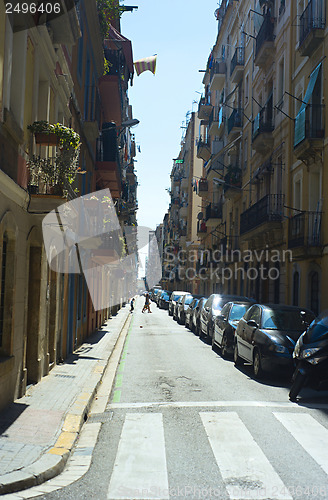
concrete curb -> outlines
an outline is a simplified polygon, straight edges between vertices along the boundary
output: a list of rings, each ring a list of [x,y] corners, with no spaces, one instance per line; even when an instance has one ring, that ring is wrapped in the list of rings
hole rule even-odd
[[[106,369],[116,345],[120,337],[131,317],[127,310],[125,319],[121,328],[114,336],[114,343],[107,359],[103,365],[97,365],[95,370],[88,382],[88,386],[83,389],[68,410],[59,436],[54,446],[48,450],[36,461],[30,465],[19,470],[8,473],[0,476],[0,495],[17,492],[43,483],[55,477],[63,471],[72,450],[77,440],[82,427],[88,416],[89,411],[103,378]]]

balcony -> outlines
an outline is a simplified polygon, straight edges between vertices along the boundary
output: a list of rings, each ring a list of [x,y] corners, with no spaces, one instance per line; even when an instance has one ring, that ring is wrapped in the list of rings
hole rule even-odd
[[[256,38],[256,42],[255,57],[254,62],[256,66],[263,67],[271,63],[274,55],[274,19],[269,16],[271,15],[266,15]]]
[[[118,74],[107,74],[99,77],[99,86],[100,96],[104,117],[104,121],[107,122],[114,121],[118,127],[122,122],[121,92],[120,78]]]
[[[289,219],[288,232],[288,248],[293,250],[293,258],[299,258],[321,256],[322,239],[321,230],[321,226],[322,212],[315,212],[301,212]]]
[[[231,61],[230,70],[230,77],[232,82],[236,83],[240,83],[241,80],[243,76],[244,67],[245,59],[245,48],[243,47],[238,47],[235,51],[234,55]]]
[[[302,56],[310,56],[322,41],[324,36],[326,23],[325,10],[325,0],[310,0],[304,11],[300,17],[299,36],[299,51]]]
[[[242,171],[239,167],[235,166],[229,166],[227,173],[224,178],[224,190],[226,198],[232,198],[241,193],[241,189],[242,183]]]
[[[203,159],[204,161],[208,161],[210,158],[211,154],[210,143],[208,138],[207,138],[205,143],[201,137],[197,139],[197,157]]]
[[[218,107],[213,107],[209,119],[209,134],[212,136],[218,136],[219,134],[219,118],[220,120],[219,114],[222,109],[221,107],[219,112]],[[221,115],[221,119],[222,121],[222,117]]]
[[[198,195],[201,196],[206,196],[208,192],[208,181],[205,179],[203,178],[199,180],[198,187]]]
[[[201,97],[198,108],[198,118],[202,120],[208,120],[212,110],[212,106],[209,101],[208,97]]]
[[[280,194],[274,195],[267,195],[253,205],[247,210],[240,215],[240,234],[242,235],[253,230],[264,223],[270,224],[270,227],[278,224],[280,231],[281,229],[281,222],[283,218],[284,202],[284,195]]]
[[[211,203],[206,207],[205,212],[205,221],[207,226],[210,227],[214,227],[218,225],[220,220],[222,219],[222,204],[217,204]]]
[[[263,153],[272,148],[274,139],[272,133],[274,129],[273,120],[273,112],[271,106],[265,106],[257,115],[253,121],[252,126],[252,147],[258,152]]]
[[[235,135],[239,134],[241,130],[243,123],[243,109],[241,108],[237,108],[232,111],[232,112],[229,118],[228,119],[228,126],[227,133],[228,131],[229,140],[233,140]]]
[[[294,150],[295,156],[299,159],[306,162],[315,160],[316,156],[322,153],[325,134],[324,119],[324,105],[308,105],[303,112],[298,114],[295,121]]]
[[[96,158],[96,178],[98,186],[102,188],[109,188],[113,198],[120,198],[121,188],[121,173],[119,161],[118,150],[116,127],[115,124],[109,123],[107,124],[103,124],[102,135],[97,141]]]
[[[210,91],[213,92],[213,91],[217,90],[219,91],[223,89],[226,77],[226,63],[223,61],[214,61],[210,73]]]

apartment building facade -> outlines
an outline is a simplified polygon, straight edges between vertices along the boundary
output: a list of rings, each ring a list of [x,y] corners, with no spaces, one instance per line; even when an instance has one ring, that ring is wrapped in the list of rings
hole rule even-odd
[[[310,308],[316,313],[326,308],[327,243],[325,190],[327,179],[327,146],[325,93],[327,42],[326,17],[328,3],[324,0],[303,0],[296,2],[281,0],[222,0],[215,13],[218,24],[218,35],[208,60],[203,82],[205,91],[199,102],[198,113],[200,128],[196,141],[197,157],[202,160],[204,170],[196,191],[202,200],[196,223],[199,246],[199,258],[197,264],[199,285],[197,291],[206,295],[215,292],[233,293],[252,297],[259,301],[292,304]],[[176,231],[171,237],[180,245]]]
[[[1,278],[0,309],[0,407],[23,395],[28,385],[38,382],[60,360],[64,360],[89,335],[106,320],[112,311],[108,308],[98,311],[94,310],[84,277],[79,274],[62,274],[49,268],[42,235],[42,219],[52,210],[77,197],[106,187],[110,189],[123,230],[125,223],[136,224],[136,180],[133,167],[134,142],[128,126],[122,127],[122,122],[132,119],[132,112],[126,97],[127,88],[121,88],[121,94],[112,94],[109,103],[113,108],[118,107],[122,112],[121,121],[116,121],[116,116],[101,101],[101,79],[104,73],[104,49],[107,43],[101,33],[96,1],[82,1],[76,6],[64,1],[62,15],[48,20],[31,14],[25,14],[26,25],[21,25],[21,17],[6,14],[4,4],[0,5],[0,252]],[[54,159],[59,151],[58,139],[53,144],[48,137],[42,139],[35,128],[35,123],[46,126],[58,123],[66,128],[72,139],[78,138],[80,151],[73,178],[59,186],[58,177],[52,178],[39,167],[46,164],[54,172]],[[126,59],[120,62],[122,70],[131,73],[131,62],[129,57],[129,69]],[[115,157],[115,161],[98,156],[104,152]],[[122,301],[129,291],[121,290]],[[134,202],[125,210],[125,202]],[[106,146],[99,149],[99,140]],[[122,148],[117,147],[120,139]]]

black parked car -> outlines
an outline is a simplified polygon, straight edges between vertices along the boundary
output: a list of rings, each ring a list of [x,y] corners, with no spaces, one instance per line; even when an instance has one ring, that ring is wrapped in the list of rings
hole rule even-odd
[[[221,309],[227,302],[235,300],[246,301],[250,301],[250,299],[246,297],[242,296],[219,294],[210,295],[203,308],[200,315],[200,337],[207,337],[212,340],[214,329],[214,321],[215,317],[221,313]]]
[[[188,306],[185,312],[185,326],[191,330],[193,330],[192,320],[193,314],[194,311],[198,304],[201,297],[197,298],[199,296],[193,296],[193,300],[192,301]]]
[[[221,355],[224,359],[229,354],[233,354],[235,331],[239,321],[254,302],[238,301],[229,302],[223,306],[220,314],[214,319],[214,334],[212,338],[212,348],[216,345],[220,347],[221,351]]]
[[[158,300],[158,304],[157,304],[160,309],[163,309],[168,310],[169,302],[172,292],[168,291],[162,291]]]
[[[173,291],[170,298],[168,312],[170,316],[173,316],[174,312],[174,308],[176,304],[176,303],[182,295],[188,294],[189,296],[189,292],[181,291]]]
[[[311,323],[315,317],[311,311],[300,307],[280,305],[279,304],[267,305],[254,304],[239,321],[235,334],[234,355],[234,360],[236,365],[240,364],[246,361],[253,364],[254,375],[260,378],[264,371],[275,369],[290,368],[293,366],[292,355],[296,342],[300,336],[306,329],[306,325]]]
[[[195,298],[198,299],[202,296],[189,294],[190,295],[186,295],[182,298],[181,302],[178,303],[177,308],[177,315],[176,313],[177,318],[177,322],[180,324],[185,324],[186,316],[186,312],[189,306]]]

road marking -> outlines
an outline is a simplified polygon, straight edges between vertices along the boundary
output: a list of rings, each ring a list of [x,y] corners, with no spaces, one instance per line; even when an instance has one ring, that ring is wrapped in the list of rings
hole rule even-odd
[[[166,462],[164,434],[162,415],[158,413],[154,414],[142,414],[128,413],[125,419],[119,444],[116,458],[108,490],[108,499],[168,499],[168,482]]]
[[[115,389],[114,392],[113,398],[112,399],[114,403],[119,403],[121,396],[121,390],[119,390]]]
[[[310,415],[306,414],[284,413],[273,412],[274,415],[292,435],[305,450],[322,468],[327,475],[328,473],[328,457],[327,453],[328,445],[328,429],[319,423]]]
[[[308,404],[300,406],[296,403],[289,402],[289,401],[284,402],[276,401],[278,402],[256,401],[187,401],[165,402],[149,402],[127,403],[118,403],[114,401],[106,407],[109,409],[125,409],[161,407],[165,408],[188,407],[208,407],[212,408],[221,407],[253,407],[274,408],[303,409],[307,408],[312,409],[328,409],[328,404]]]
[[[200,415],[217,463],[231,499],[247,499],[254,498],[258,499],[293,500],[284,484],[246,427],[235,412],[216,413],[212,412],[201,412]]]

